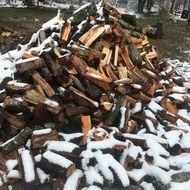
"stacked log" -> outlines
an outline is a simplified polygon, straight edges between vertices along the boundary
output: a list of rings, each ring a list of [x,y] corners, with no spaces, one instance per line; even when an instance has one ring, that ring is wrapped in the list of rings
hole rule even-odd
[[[44,24],[40,30],[35,34],[27,45],[18,47],[18,52],[22,55],[16,60],[14,80],[6,77],[0,84],[5,89],[1,94],[0,120],[1,124],[0,137],[1,142],[0,151],[2,161],[0,167],[1,186],[5,188],[17,180],[21,179],[28,185],[50,184],[55,189],[73,190],[94,185],[101,187],[106,186],[128,187],[131,183],[141,185],[143,181],[153,182],[155,180],[160,181],[166,189],[170,186],[171,176],[167,171],[176,166],[171,156],[189,153],[190,144],[186,142],[190,140],[189,129],[190,122],[189,109],[190,98],[188,93],[190,88],[189,81],[179,75],[176,70],[161,59],[155,47],[150,44],[144,30],[139,30],[128,22],[126,14],[118,8],[114,8],[103,2],[95,6],[89,4],[74,12],[72,17],[64,20],[60,12],[55,18]],[[8,162],[13,162],[12,167],[7,166]]]

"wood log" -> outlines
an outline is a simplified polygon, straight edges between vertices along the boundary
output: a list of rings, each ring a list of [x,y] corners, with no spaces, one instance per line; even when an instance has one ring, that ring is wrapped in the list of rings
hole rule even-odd
[[[80,105],[86,106],[90,106],[91,108],[95,108],[99,106],[99,103],[89,98],[84,94],[78,90],[73,87],[69,87],[69,91],[70,90],[75,101]]]
[[[55,92],[51,86],[41,77],[39,73],[35,72],[32,76],[36,83],[38,83],[41,87],[46,95],[49,97],[53,97],[55,94]]]
[[[121,106],[122,106],[125,99],[125,97],[120,95],[118,95],[118,97],[116,99],[115,108],[108,113],[105,119],[105,123],[110,126],[112,125],[115,120],[117,116],[120,111]]]
[[[102,88],[106,90],[106,91],[111,90],[111,88],[110,84],[112,81],[107,77],[102,74],[101,74],[96,70],[92,68],[89,68],[87,72],[86,72],[84,76],[93,83]]]
[[[136,47],[133,43],[130,43],[128,47],[129,53],[129,57],[130,55],[131,61],[135,64],[133,65],[137,65],[139,67],[143,66],[142,65],[143,60],[142,57],[141,57],[139,52]]]
[[[29,127],[25,127],[20,133],[13,138],[4,143],[0,145],[0,150],[4,153],[6,154],[11,152],[16,149],[20,146],[23,145],[30,136],[32,132],[32,131]]]
[[[63,67],[59,64],[55,63],[57,62],[53,60],[51,56],[48,52],[44,52],[39,56],[42,57],[45,63],[53,76],[57,76],[62,75],[63,69]]]
[[[27,91],[27,93],[23,96],[23,100],[24,100],[32,104],[36,105],[40,103],[48,105],[47,106],[48,111],[49,111],[54,114],[58,114],[62,109],[60,105],[55,101],[48,99],[43,96],[38,92],[34,90],[29,90],[31,91]]]
[[[91,129],[91,118],[88,114],[87,116],[81,116],[82,127],[82,131],[84,135],[83,136],[83,144],[87,144],[88,138],[88,133]]]
[[[53,174],[53,176],[58,177],[69,177],[74,172],[75,168],[75,164],[71,161],[58,154],[54,153],[50,151],[46,151],[42,156],[42,158],[40,162],[38,163],[39,167],[43,169],[45,172]]]
[[[5,119],[13,126],[18,129],[21,129],[25,127],[26,126],[26,122],[23,120],[15,116],[10,114],[4,110],[5,109],[0,108],[0,112],[4,118]]]
[[[16,68],[19,73],[25,73],[25,72],[39,69],[45,66],[43,59],[36,59],[31,61],[26,59],[26,60],[25,62],[16,64]]]
[[[89,31],[82,35],[79,39],[79,41],[85,45],[85,46],[89,47],[101,34],[105,31],[105,27],[100,25],[96,25],[92,27]]]
[[[38,57],[32,54],[33,53],[25,52],[24,54],[23,52],[22,59],[27,59],[36,57]]]
[[[32,184],[32,183],[36,182],[36,173],[34,163],[34,159],[31,152],[28,150],[22,150],[20,154],[22,167],[23,169],[23,177],[25,182],[28,183]]]
[[[22,112],[27,110],[27,109],[22,103],[22,102],[17,99],[9,97],[10,96],[7,96],[4,101],[3,104],[3,108],[8,111],[11,112],[17,113]]]
[[[118,64],[118,58],[120,49],[118,44],[115,45],[114,58],[114,66],[117,66]]]
[[[70,32],[71,34],[72,27],[71,23],[67,21],[64,25],[63,30],[62,30],[60,39],[61,39],[63,43],[67,42],[69,38]]]
[[[32,145],[33,149],[39,149],[43,148],[44,145],[46,141],[49,141],[58,140],[58,134],[56,130],[48,129],[44,129],[40,130],[34,130],[32,136]]]
[[[130,70],[134,68],[134,65],[131,60],[129,56],[128,46],[126,45],[122,47],[121,48],[121,54],[124,61],[128,69]]]
[[[94,49],[84,47],[73,45],[70,49],[73,54],[75,54],[80,57],[86,60],[90,60],[88,61],[95,59],[101,59],[101,60],[105,58],[106,55],[103,53],[99,51],[94,48]]]
[[[82,106],[77,106],[73,107],[66,107],[66,110],[65,111],[68,116],[71,116],[83,114],[92,113],[92,109],[88,108],[90,107]]]
[[[6,91],[17,94],[22,94],[26,92],[26,91],[31,89],[32,87],[30,84],[26,83],[22,83],[13,81],[9,81],[6,85],[5,90],[6,88]]]

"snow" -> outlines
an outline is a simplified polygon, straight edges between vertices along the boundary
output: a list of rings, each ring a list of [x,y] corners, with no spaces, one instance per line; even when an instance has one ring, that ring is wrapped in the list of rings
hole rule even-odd
[[[158,180],[162,182],[164,184],[169,184],[171,182],[171,178],[169,174],[167,172],[160,168],[156,166],[152,166],[145,164],[144,163],[143,168],[146,172],[147,175],[153,176]]]
[[[190,189],[190,180],[182,183],[172,182],[171,181],[171,186],[169,190],[186,190]]]
[[[182,133],[183,132],[177,130],[175,131],[171,131],[165,132],[165,134],[164,135],[167,140],[169,145],[171,146],[169,147],[172,147],[176,144],[178,144],[180,140],[180,136]]]
[[[146,106],[149,108],[151,108],[149,109],[155,113],[157,113],[157,111],[162,111],[163,109],[160,105],[153,101],[152,101]]]
[[[40,162],[42,157],[42,154],[39,154],[35,156],[34,159],[36,162]]]
[[[135,181],[136,182],[138,182],[143,179],[143,178],[146,174],[146,171],[143,169],[134,169],[130,171],[127,171],[129,177]]]
[[[80,189],[83,190],[103,190],[97,186],[93,185],[91,186]]]
[[[151,120],[147,119],[145,119],[145,123],[146,123],[149,130],[151,132],[156,134],[156,128],[154,126],[153,122]]]
[[[42,184],[46,181],[44,180],[49,180],[49,175],[44,172],[44,171],[39,168],[35,169],[37,170],[37,173],[40,180],[41,185]]]
[[[15,168],[18,164],[18,160],[14,160],[10,159],[12,160],[7,160],[6,163],[7,170],[9,171]]]
[[[87,148],[90,149],[105,149],[110,148],[110,149],[114,147],[116,145],[123,145],[127,147],[129,142],[124,142],[117,140],[113,137],[110,137],[110,139],[106,139],[103,141],[92,141],[87,144]]]
[[[97,151],[97,154],[96,152],[95,157],[98,163],[98,167],[100,171],[101,171],[105,178],[110,179],[111,179],[112,182],[114,180],[113,175],[110,169],[109,170],[110,166],[114,171],[120,180],[123,186],[124,187],[128,186],[130,182],[128,177],[127,172],[123,166],[113,158],[113,156],[109,154],[102,154],[102,152],[101,151]]]
[[[119,128],[122,129],[125,125],[125,120],[127,108],[123,107],[120,108],[121,116]]]
[[[53,107],[56,107],[60,105],[55,101],[48,99],[46,99],[43,103]]]
[[[142,109],[142,103],[141,102],[137,102],[132,110],[132,114],[134,114],[140,112]]]
[[[103,185],[104,180],[102,176],[100,175],[95,167],[89,167],[84,173],[86,181],[86,183],[90,185],[97,184],[101,184]]]
[[[139,185],[145,189],[143,190],[155,190],[154,186],[150,183],[148,183],[144,181]]]
[[[74,139],[79,138],[83,136],[83,133],[75,133],[67,134],[59,132],[59,135],[63,137],[65,141],[70,141]]]
[[[33,161],[29,150],[23,150],[21,153],[22,162],[23,166],[24,176],[26,182],[29,183],[35,180],[35,176],[34,163]]]
[[[190,148],[190,134],[185,134],[185,132],[182,136],[181,140],[180,141],[181,146],[183,149]]]
[[[65,141],[45,141],[47,142],[43,145],[48,147],[47,148],[47,149],[53,151],[60,151],[67,152],[71,153],[74,149],[79,148],[79,146],[73,143]]]
[[[188,153],[183,153],[181,154],[176,156],[172,156],[168,158],[168,160],[170,164],[170,166],[175,166],[179,168],[180,168],[185,164],[189,164],[190,162],[190,154]]]
[[[46,151],[43,155],[43,158],[47,159],[49,162],[50,163],[58,165],[64,168],[67,168],[73,164],[73,162],[67,159],[62,156],[57,154],[50,151]]]
[[[7,178],[11,179],[10,178],[18,179],[22,179],[22,176],[19,170],[12,170],[8,172],[7,177]]]
[[[79,181],[81,177],[82,179],[83,174],[81,170],[77,169],[76,169],[70,177],[68,177],[63,189],[64,190],[76,190],[78,186],[78,179]]]
[[[52,129],[48,128],[49,129],[45,129],[35,130],[33,131],[33,135],[37,135],[35,136],[42,135],[46,135],[51,133]]]

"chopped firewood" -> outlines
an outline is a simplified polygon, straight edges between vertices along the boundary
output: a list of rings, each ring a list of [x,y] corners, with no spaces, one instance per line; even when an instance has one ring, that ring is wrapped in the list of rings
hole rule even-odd
[[[100,25],[95,25],[97,26],[92,27],[89,31],[82,36],[80,37],[79,41],[85,45],[85,46],[89,47],[101,34],[105,31],[105,27]]]
[[[69,116],[77,115],[85,113],[91,113],[92,111],[93,110],[85,106],[78,106],[76,107],[67,107],[65,112],[67,112],[65,113]]]
[[[9,153],[16,149],[20,146],[24,144],[26,141],[31,135],[32,131],[29,127],[25,127],[20,133],[11,139],[4,143],[0,145],[0,150],[4,153]]]
[[[129,70],[133,69],[134,65],[131,60],[129,56],[128,46],[126,45],[122,47],[121,50],[121,54],[124,61],[126,65]]]
[[[41,59],[30,60],[26,59],[25,62],[20,63],[16,64],[16,68],[19,73],[23,73],[29,71],[39,69],[45,66],[44,61]]]
[[[34,90],[29,90],[31,91],[27,91],[27,92],[23,97],[24,100],[30,103],[36,105],[40,103],[48,105],[47,106],[48,111],[53,112],[51,113],[58,114],[61,110],[62,108],[60,106],[57,102],[46,98],[38,92]]]
[[[32,136],[32,145],[33,149],[36,149],[43,148],[44,143],[47,141],[58,140],[58,135],[57,131],[50,129],[42,129],[40,130],[34,130]]]
[[[30,183],[35,182],[36,178],[36,173],[34,163],[34,158],[32,156],[31,152],[28,150],[22,150],[20,154],[23,171],[23,175],[25,176],[23,176],[26,183]]]
[[[52,172],[54,173],[56,177],[67,177],[71,176],[75,169],[75,166],[72,161],[69,160],[58,154],[54,153],[53,152],[48,150],[42,155],[42,159],[41,160],[39,164],[38,162],[39,167],[43,169],[46,172]]]
[[[91,120],[90,116],[81,116],[82,127],[82,131],[84,135],[83,136],[83,143],[86,144],[87,144],[88,137],[88,133],[91,129]]]
[[[14,93],[19,93],[17,94],[21,93],[21,94],[26,92],[26,91],[31,89],[32,87],[30,84],[26,83],[22,83],[13,81],[9,81],[6,86],[7,87],[5,87],[7,91]]]
[[[118,65],[118,61],[119,49],[119,45],[117,44],[115,45],[114,58],[114,66],[117,66]]]
[[[72,26],[70,22],[67,22],[64,26],[63,30],[62,31],[60,39],[64,42],[67,42],[72,28]]]
[[[84,94],[78,90],[73,87],[69,87],[70,92],[71,90],[72,95],[77,103],[80,105],[87,106],[89,106],[93,108],[95,107],[99,107],[99,103],[89,98]]]
[[[32,76],[35,81],[40,85],[43,90],[45,94],[47,94],[48,97],[51,97],[55,95],[55,93],[51,86],[41,77],[39,73],[35,72]]]
[[[26,122],[23,120],[15,116],[10,114],[4,110],[5,109],[0,108],[0,112],[5,119],[13,126],[18,129],[21,129],[25,127],[26,126]]]

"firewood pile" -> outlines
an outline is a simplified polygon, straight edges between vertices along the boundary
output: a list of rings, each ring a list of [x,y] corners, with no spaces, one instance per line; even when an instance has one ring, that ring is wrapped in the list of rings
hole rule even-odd
[[[73,190],[81,188],[87,189],[93,186],[95,190],[107,186],[127,187],[132,184],[142,185],[147,182],[159,181],[166,189],[170,187],[171,177],[169,173],[170,169],[179,170],[183,165],[179,166],[176,157],[190,156],[190,117],[189,112],[190,95],[189,97],[190,82],[186,80],[173,68],[161,59],[156,50],[150,43],[146,35],[146,29],[137,30],[126,13],[122,10],[102,2],[97,5],[88,4],[73,13],[73,17],[66,19],[60,11],[57,16],[43,25],[41,29],[33,35],[29,43],[23,46],[19,45],[16,55],[8,57],[15,63],[14,78],[8,77],[1,82],[1,96],[0,119],[1,123],[0,136],[1,140],[0,151],[0,184],[2,189],[22,179],[29,186],[50,184],[53,190],[63,189],[68,190]]]

